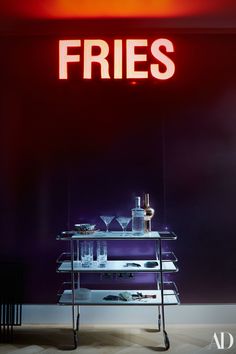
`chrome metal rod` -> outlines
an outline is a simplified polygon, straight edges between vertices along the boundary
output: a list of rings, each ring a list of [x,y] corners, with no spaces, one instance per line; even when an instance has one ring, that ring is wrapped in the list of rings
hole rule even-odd
[[[73,331],[75,328],[75,310],[74,305],[75,307],[75,289],[74,272],[74,244],[72,238],[70,242],[71,254],[71,274],[72,292],[72,321]]]

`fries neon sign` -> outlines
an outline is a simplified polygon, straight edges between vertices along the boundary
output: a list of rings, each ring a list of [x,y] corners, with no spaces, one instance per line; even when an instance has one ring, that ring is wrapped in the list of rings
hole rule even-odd
[[[94,66],[99,67],[99,75],[101,79],[147,79],[150,77],[160,80],[165,80],[169,79],[174,75],[175,69],[175,64],[168,54],[174,52],[174,48],[173,43],[169,40],[164,38],[160,38],[149,43],[148,39],[115,39],[110,43],[101,39],[95,39],[59,40],[59,79],[65,80],[69,78],[69,66],[73,63],[80,65],[80,76],[84,79],[91,79],[95,76],[93,70]],[[68,53],[73,49],[73,54]]]

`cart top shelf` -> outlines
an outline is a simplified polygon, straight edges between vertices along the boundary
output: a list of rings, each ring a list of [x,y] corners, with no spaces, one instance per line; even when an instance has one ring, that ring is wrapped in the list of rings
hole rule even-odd
[[[57,236],[57,240],[98,240],[102,239],[107,240],[175,240],[177,239],[177,235],[173,232],[169,231],[155,231],[144,233],[140,235],[135,235],[132,231],[128,231],[124,233],[119,231],[103,232],[105,231],[96,231],[95,233],[91,234],[82,234],[78,233],[75,231],[63,231],[62,233]]]

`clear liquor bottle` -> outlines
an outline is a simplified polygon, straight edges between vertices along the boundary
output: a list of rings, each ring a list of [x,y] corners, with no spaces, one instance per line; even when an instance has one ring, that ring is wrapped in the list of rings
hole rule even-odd
[[[141,203],[141,199],[140,197],[136,197],[135,200],[135,207],[136,208],[132,209],[132,230],[134,234],[143,234],[144,232],[144,209],[140,207]]]

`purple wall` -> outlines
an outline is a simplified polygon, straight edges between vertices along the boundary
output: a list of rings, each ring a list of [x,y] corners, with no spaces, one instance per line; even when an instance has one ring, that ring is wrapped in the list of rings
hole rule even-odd
[[[173,40],[176,50],[173,56],[176,66],[176,74],[172,80],[161,82],[152,80],[131,85],[126,80],[105,82],[98,80],[85,82],[76,78],[66,81],[58,81],[58,40],[63,38],[62,33],[72,33],[78,38],[87,31],[89,37],[113,38],[111,33],[125,36],[158,38],[161,34],[157,27],[150,29],[146,20],[146,28],[100,24],[100,26],[85,22],[78,22],[77,26],[68,28],[64,22],[53,31],[53,24],[41,23],[30,32],[1,37],[1,97],[0,181],[1,201],[0,228],[1,232],[0,255],[3,261],[16,261],[23,266],[24,303],[55,303],[56,293],[64,276],[55,273],[55,260],[66,245],[55,240],[57,233],[81,221],[99,222],[99,215],[103,212],[128,214],[133,204],[133,195],[148,191],[151,195],[151,201],[156,211],[154,226],[160,228],[167,224],[179,235],[178,241],[168,243],[167,247],[175,251],[179,259],[180,272],[172,277],[178,283],[183,303],[235,302],[236,287],[234,280],[236,243],[234,232],[235,228],[236,128],[235,122],[236,110],[236,35],[232,33],[181,31],[171,30],[161,35]],[[115,242],[109,245],[110,255],[132,253],[134,257],[143,249],[143,243],[137,245]],[[137,275],[129,287],[141,286],[147,288],[154,286],[155,276]],[[83,279],[84,285],[106,287],[107,283],[94,276]],[[153,254],[152,245],[148,241],[144,247],[151,259]],[[127,286],[127,279],[121,285],[118,281],[113,282],[114,287]]]

